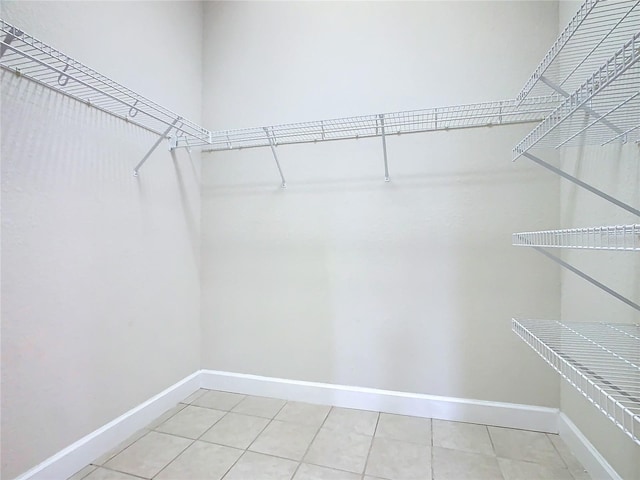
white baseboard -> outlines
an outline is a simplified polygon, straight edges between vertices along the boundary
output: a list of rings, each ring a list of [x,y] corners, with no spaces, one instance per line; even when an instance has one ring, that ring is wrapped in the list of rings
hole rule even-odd
[[[136,432],[150,423],[156,418],[198,389],[200,385],[200,372],[198,371],[180,381],[100,428],[82,438],[18,477],[14,480],[40,480],[65,479],[72,475],[100,456],[106,453]]]
[[[575,456],[581,463],[593,479],[600,479],[623,480],[605,459],[589,441],[569,418],[566,414],[560,412],[558,422],[560,436]]]
[[[483,424],[551,433],[558,433],[558,409],[517,404],[476,400],[383,390],[371,388],[337,385],[208,370],[201,370],[201,387],[245,394],[274,397],[289,400],[406,415],[454,421]]]
[[[63,479],[72,475],[95,459],[106,453],[199,388],[213,389],[245,394],[264,396],[304,402],[447,420],[491,425],[560,434],[565,442],[593,477],[617,480],[621,480],[613,469],[570,420],[556,409],[526,405],[438,396],[376,389],[372,388],[336,385],[208,370],[201,370],[191,375],[74,443],[18,477],[15,480],[38,480]]]

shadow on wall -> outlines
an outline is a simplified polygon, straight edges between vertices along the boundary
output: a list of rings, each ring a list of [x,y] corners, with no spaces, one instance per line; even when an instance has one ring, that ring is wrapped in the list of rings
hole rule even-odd
[[[103,215],[112,206],[121,207],[119,216],[134,217],[152,229],[159,219],[150,213],[154,210],[154,202],[163,201],[162,194],[178,193],[195,263],[199,263],[199,227],[197,223],[199,216],[199,178],[191,155],[186,152],[169,153],[162,143],[142,168],[139,177],[133,177],[133,168],[155,141],[155,135],[135,125],[128,123],[3,69],[1,75],[3,103],[2,116],[2,151],[3,189],[21,188],[33,192],[61,191],[76,195],[78,202],[89,201],[96,204],[95,216]]]

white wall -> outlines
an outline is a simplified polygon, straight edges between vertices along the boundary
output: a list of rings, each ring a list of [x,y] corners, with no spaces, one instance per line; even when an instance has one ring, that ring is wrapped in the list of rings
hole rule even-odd
[[[2,132],[2,478],[11,479],[199,368],[199,249],[200,236],[199,159],[190,160],[185,151],[178,152],[174,163],[165,145],[146,162],[139,178],[132,177],[132,169],[156,139],[151,134],[2,70]],[[202,4],[185,2],[2,2],[2,17],[101,72],[197,121],[200,113]]]
[[[511,247],[511,232],[558,224],[558,180],[532,164],[510,162],[511,149],[534,125],[527,125],[396,137],[388,139],[392,183],[384,184],[380,139],[277,148],[289,187],[281,190],[276,168],[267,149],[210,154],[203,159],[202,363],[204,368],[415,392],[553,406],[559,403],[559,380],[510,330],[511,316],[559,316],[559,272],[529,250]],[[514,97],[557,34],[557,4],[549,2],[446,2],[266,3],[224,2],[205,4],[204,123],[213,128],[242,127],[491,100]]]

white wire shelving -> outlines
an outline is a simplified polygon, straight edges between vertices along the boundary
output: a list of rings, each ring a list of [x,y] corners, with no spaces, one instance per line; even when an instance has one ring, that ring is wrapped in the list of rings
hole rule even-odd
[[[632,35],[640,29],[640,0],[586,0],[542,60],[517,97],[518,102],[532,95],[539,96],[554,92],[568,94],[576,90],[584,80],[603,63]]]
[[[573,322],[564,322],[548,320],[512,319],[512,329],[520,337],[566,380],[631,438],[635,442],[640,445],[640,325],[628,324]]]
[[[112,80],[12,25],[0,19],[0,30],[3,37],[0,44],[0,67],[25,77],[42,85],[148,130],[164,138],[172,137],[174,147],[187,147],[193,144],[207,143],[210,135],[209,131]]]
[[[512,243],[516,246],[532,246],[550,248],[565,248],[595,250],[640,251],[640,224],[632,224],[630,225],[622,225],[580,228],[516,233],[512,234]]]
[[[560,147],[587,144],[596,144],[605,145],[614,141],[631,142],[640,140],[640,30],[629,39],[603,64],[593,73],[542,122],[514,148],[514,160],[535,147]]]
[[[559,103],[559,97],[551,95],[543,97],[530,98],[519,104],[514,100],[508,100],[441,107],[426,109],[332,119],[231,130],[213,131],[209,143],[203,151],[215,151],[305,143],[364,138],[469,128],[537,122],[546,117]]]

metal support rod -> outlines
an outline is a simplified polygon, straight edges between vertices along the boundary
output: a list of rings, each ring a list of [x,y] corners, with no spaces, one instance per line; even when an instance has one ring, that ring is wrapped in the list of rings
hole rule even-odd
[[[577,185],[589,191],[635,215],[640,217],[640,210],[620,201],[615,198],[588,184],[537,157],[525,151],[522,155],[543,167],[555,173]]]
[[[386,144],[386,140],[384,122],[384,114],[379,114],[380,123],[381,129],[381,134],[383,150],[384,165],[385,175],[385,182],[390,182],[388,167],[387,153]]]
[[[607,126],[611,129],[616,133],[620,134],[622,131],[608,120],[604,118],[599,114],[591,108],[584,104],[579,107],[580,108],[589,114],[598,117],[598,121]],[[571,95],[560,87],[545,77],[541,75],[540,80],[547,85],[552,89],[566,98],[567,98]]]
[[[286,188],[286,181],[281,168],[277,155],[275,148],[275,144],[274,140],[267,127],[264,127],[264,130],[268,138],[270,147],[276,163],[281,179],[281,188]]]
[[[640,305],[630,300],[588,275],[554,255],[539,247],[531,246],[537,251],[563,267],[567,269],[618,299],[638,311],[640,311]]]
[[[138,176],[138,172],[141,167],[155,150],[159,145],[163,139],[165,139],[170,131],[175,125],[179,121],[179,117],[175,119],[158,139],[151,148],[145,155],[142,159],[136,166],[134,169],[134,176]]]

